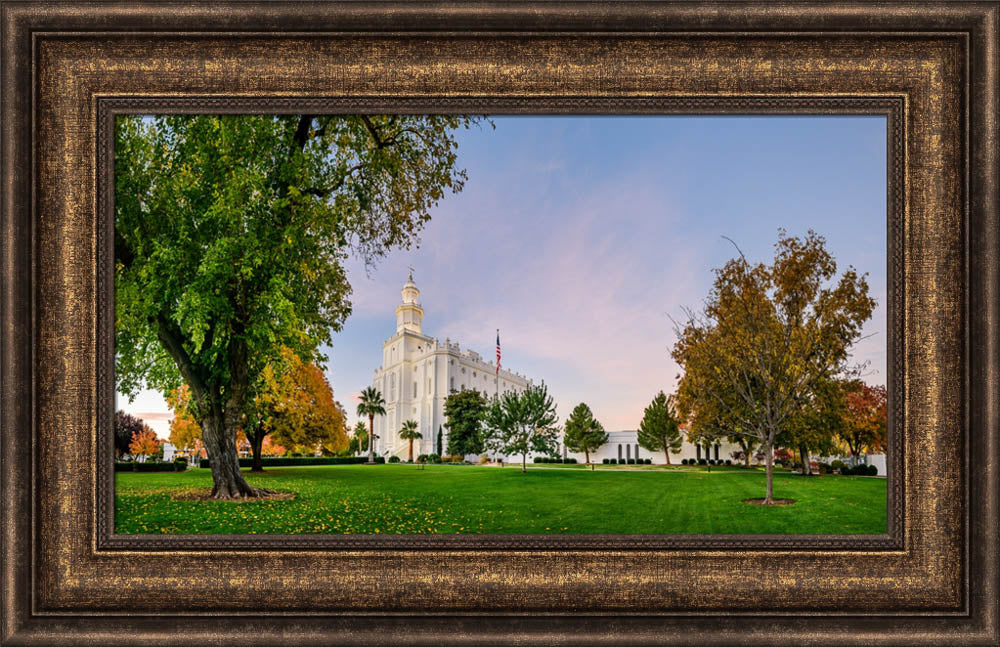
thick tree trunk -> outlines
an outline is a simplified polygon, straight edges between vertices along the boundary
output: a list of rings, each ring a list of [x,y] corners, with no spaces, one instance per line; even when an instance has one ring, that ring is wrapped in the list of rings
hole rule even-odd
[[[203,440],[210,463],[213,481],[211,496],[218,499],[247,498],[258,496],[258,492],[246,482],[241,473],[236,446],[236,424],[227,430],[222,415],[217,413],[208,416],[202,421]]]
[[[772,473],[773,467],[773,447],[769,445],[765,448],[766,470],[766,495],[764,503],[766,505],[773,505],[773,497],[772,499],[773,489]]]
[[[413,439],[409,439],[409,462],[413,462]]]
[[[258,430],[254,435],[251,444],[253,460],[251,471],[254,472],[263,472],[261,457],[262,455],[262,445],[264,436],[265,435]]]
[[[370,414],[369,436],[368,440],[369,448],[369,454],[368,463],[370,464],[374,463],[374,431],[373,424],[374,414]]]
[[[807,476],[811,474],[810,458],[809,451],[807,447],[802,444],[799,449],[800,451],[800,456],[803,466],[802,470],[802,474]]]

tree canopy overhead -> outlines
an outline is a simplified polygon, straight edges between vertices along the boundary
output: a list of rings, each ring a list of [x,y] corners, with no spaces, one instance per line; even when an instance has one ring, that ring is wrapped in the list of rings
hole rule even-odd
[[[836,261],[826,249],[825,239],[811,230],[804,238],[790,237],[780,230],[772,264],[752,264],[741,254],[715,271],[715,281],[701,312],[689,311],[687,322],[678,327],[673,356],[684,371],[679,387],[683,414],[696,418],[704,412],[759,442],[765,453],[767,474],[765,503],[772,503],[773,446],[778,433],[791,421],[826,382],[848,372],[849,347],[860,338],[862,325],[871,317],[876,302],[869,295],[866,276],[849,267],[838,279]]]
[[[392,248],[409,248],[430,216],[429,211],[447,192],[461,190],[466,174],[457,167],[455,131],[477,120],[460,116],[291,116],[174,115],[149,118],[134,116],[119,117],[116,126],[115,190],[116,376],[119,391],[130,395],[147,386],[167,393],[185,383],[191,388],[192,412],[201,427],[213,474],[213,495],[222,498],[256,495],[237,470],[235,434],[259,385],[261,371],[286,347],[307,360],[318,359],[317,349],[341,328],[350,311],[350,288],[342,264],[350,252],[372,264]]]

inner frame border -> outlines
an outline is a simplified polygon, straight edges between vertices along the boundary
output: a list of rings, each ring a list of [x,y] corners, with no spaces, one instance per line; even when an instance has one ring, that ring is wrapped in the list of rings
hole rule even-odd
[[[97,429],[92,438],[98,459],[94,496],[96,551],[203,551],[207,550],[344,551],[453,550],[554,551],[604,550],[625,551],[674,550],[897,551],[905,549],[904,401],[905,397],[904,237],[906,206],[906,95],[778,95],[567,96],[502,98],[482,96],[358,97],[95,96],[97,111],[97,357]],[[881,534],[834,535],[610,534],[536,535],[531,534],[437,535],[132,535],[114,534],[113,422],[115,402],[114,355],[114,123],[119,114],[385,114],[602,115],[782,115],[815,116],[834,115],[885,116],[886,120],[887,356],[888,425],[887,490],[887,533]]]

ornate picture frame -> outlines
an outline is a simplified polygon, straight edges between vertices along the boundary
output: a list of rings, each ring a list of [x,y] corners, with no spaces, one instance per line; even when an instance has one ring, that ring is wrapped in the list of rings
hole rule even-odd
[[[38,4],[3,2],[3,295],[2,408],[3,644],[174,642],[262,644],[464,642],[793,643],[848,642],[997,644],[998,437],[997,432],[997,42],[1000,7],[995,3],[941,4],[407,3]],[[116,113],[182,112],[342,112],[883,114],[887,117],[890,443],[888,532],[884,535],[404,536],[133,536],[113,534],[113,475],[106,454],[113,403],[111,209],[113,138],[108,135]]]

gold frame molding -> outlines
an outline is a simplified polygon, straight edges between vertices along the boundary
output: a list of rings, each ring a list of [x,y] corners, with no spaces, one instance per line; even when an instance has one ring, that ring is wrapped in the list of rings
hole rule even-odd
[[[3,559],[1,639],[5,644],[176,642],[262,644],[465,642],[789,643],[824,642],[994,644],[998,639],[998,295],[998,4],[588,3],[265,3],[23,3],[0,0],[2,8],[2,337],[0,430]],[[305,107],[318,112],[669,113],[885,113],[888,122],[891,442],[889,529],[885,536],[267,537],[120,536],[110,533],[109,467],[99,460],[110,426],[110,154],[108,123],[121,112],[302,112]]]

